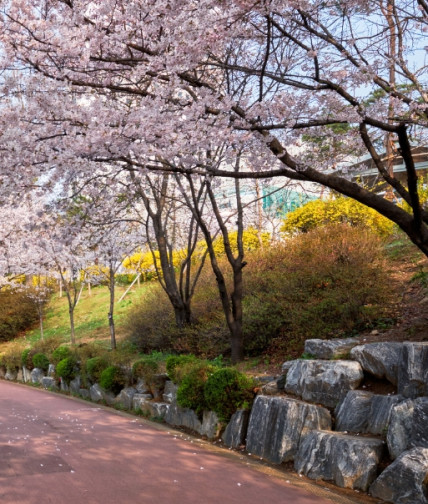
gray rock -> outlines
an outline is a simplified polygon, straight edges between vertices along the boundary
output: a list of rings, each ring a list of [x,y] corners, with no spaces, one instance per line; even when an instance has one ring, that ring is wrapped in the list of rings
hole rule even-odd
[[[90,387],[89,391],[91,400],[94,402],[99,402],[103,400],[103,391],[100,385],[96,383]],[[62,385],[63,381],[61,381]]]
[[[353,338],[347,338],[345,339],[335,339],[331,340],[313,339],[309,339],[305,341],[304,352],[311,355],[317,359],[332,359],[340,357],[345,358],[351,349],[360,344],[360,340]]]
[[[410,398],[415,398],[421,396],[428,396],[428,342],[414,343],[406,343],[403,344],[403,350],[402,357],[398,371],[398,392],[404,396]]]
[[[396,504],[428,504],[428,493],[427,489],[428,475],[428,449],[419,447],[405,452],[398,457],[391,465],[387,467],[370,487],[370,494],[377,498]]]
[[[151,412],[150,408],[146,405],[154,398],[151,394],[142,394],[136,393],[133,395],[132,404],[132,409],[135,411],[141,410],[143,413],[146,412]]]
[[[212,411],[204,411],[203,414],[202,427],[200,433],[201,435],[206,436],[208,440],[213,440],[219,438],[222,427],[222,423],[220,422],[216,413]]]
[[[163,395],[163,401],[170,404],[176,402],[177,393],[178,385],[174,384],[171,380],[167,380],[169,381],[166,381]]]
[[[69,392],[69,386],[66,382],[66,381],[61,378],[60,379],[60,390],[64,392]]]
[[[239,410],[233,414],[223,434],[222,439],[225,445],[233,448],[237,448],[244,444],[247,433],[248,424],[250,413],[248,410]]]
[[[55,372],[56,366],[53,364],[49,364],[47,375],[47,376],[51,377],[55,376]]]
[[[70,392],[74,394],[79,395],[80,390],[81,386],[81,379],[79,375],[74,378],[74,379],[70,381],[69,388],[70,388]]]
[[[150,393],[150,389],[144,379],[140,378],[139,378],[135,387],[137,391],[137,393],[141,394],[145,394]]]
[[[4,366],[0,366],[0,379],[4,379],[6,374],[6,368]]]
[[[5,379],[11,381],[15,381],[17,377],[18,373],[18,370],[16,369],[7,368],[5,375]]]
[[[312,431],[302,440],[295,461],[295,468],[298,473],[304,474],[311,479],[332,481],[340,487],[366,491],[377,476],[377,467],[382,457],[384,450],[384,443],[378,439],[344,435],[344,434],[325,431]]]
[[[294,362],[287,374],[287,378],[285,388],[286,392],[302,397],[303,400],[321,404],[328,407],[334,408],[349,390],[356,389],[360,384],[363,378],[363,372],[358,362],[340,360],[336,361],[314,360],[299,360]]]
[[[301,440],[311,429],[331,429],[331,419],[329,411],[322,407],[305,403],[297,400],[279,396],[273,397],[257,396],[250,415],[247,438],[247,451],[274,463],[279,463],[293,460]]]
[[[282,364],[282,372],[285,377],[288,373],[288,372],[290,369],[295,363],[300,361],[300,359],[297,359],[293,360],[287,361]]]
[[[414,409],[412,421],[412,428],[410,440],[409,447],[419,447],[428,448],[428,397],[422,397],[414,400]]]
[[[164,418],[165,422],[171,425],[176,426],[180,426],[188,428],[196,432],[201,433],[202,429],[202,423],[199,419],[194,410],[186,408],[182,408],[176,404],[171,404]]]
[[[366,432],[379,435],[386,435],[388,428],[393,407],[401,402],[405,399],[399,395],[386,396],[382,395],[374,395],[372,399],[370,412],[368,418],[367,427]]]
[[[377,435],[385,435],[387,432],[391,414],[393,407],[405,399],[401,396],[391,395],[393,396],[376,395],[366,391],[349,391],[344,399],[336,409],[336,431],[347,431],[357,433],[369,433]]]
[[[413,423],[414,401],[409,399],[398,404],[392,408],[390,421],[387,436],[387,444],[390,456],[394,460],[402,453],[407,450],[410,443],[411,434],[412,434]]]
[[[24,378],[22,369],[20,367],[18,370],[17,377],[17,381],[22,382],[24,382]]]
[[[402,343],[390,342],[378,342],[357,346],[352,349],[349,356],[360,363],[364,371],[368,372],[378,378],[385,378],[392,384],[397,385],[398,377],[398,367],[400,362],[403,347]]]
[[[26,383],[31,381],[31,371],[27,368],[25,366],[22,368],[23,376],[23,381]]]
[[[170,406],[170,404],[166,403],[154,402],[156,403],[150,403],[152,410],[152,417],[159,420],[164,420]]]
[[[90,399],[90,394],[89,390],[85,389],[86,388],[82,388],[79,390],[79,394],[82,398],[86,399]]]
[[[366,432],[372,402],[373,394],[369,392],[356,390],[353,390],[348,392],[343,400],[339,404],[335,411],[336,421],[335,430],[339,431],[360,432]]]
[[[41,383],[44,389],[57,390],[58,390],[58,386],[55,378],[47,376],[42,378]]]
[[[42,379],[45,375],[43,370],[39,368],[34,368],[31,372],[31,381],[33,384],[37,384],[41,383]]]
[[[127,388],[122,389],[118,396],[117,395],[117,400],[116,402],[120,403],[125,409],[129,410],[133,409],[133,398],[137,392],[135,388],[131,387],[127,387]]]

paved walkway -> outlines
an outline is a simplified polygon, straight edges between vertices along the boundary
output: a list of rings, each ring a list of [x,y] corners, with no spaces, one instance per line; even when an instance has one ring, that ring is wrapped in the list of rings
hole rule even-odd
[[[243,504],[277,503],[304,504],[332,504],[330,500],[293,486],[286,478],[277,478],[251,467],[244,457],[214,451],[195,440],[185,440],[176,431],[156,427],[129,415],[120,414],[92,404],[16,384],[0,381],[0,503],[5,504],[77,504],[129,504],[151,503],[162,504]]]

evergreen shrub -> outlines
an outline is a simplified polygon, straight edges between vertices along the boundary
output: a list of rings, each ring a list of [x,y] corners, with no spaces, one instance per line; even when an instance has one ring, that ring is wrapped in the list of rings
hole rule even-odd
[[[77,369],[77,365],[76,360],[72,357],[67,357],[59,362],[56,367],[55,374],[68,384],[76,377]]]
[[[217,370],[207,378],[204,389],[204,397],[206,406],[211,410],[215,412],[221,421],[228,422],[233,414],[239,409],[249,409],[253,401],[255,393],[254,392],[255,384],[253,379],[233,368],[223,368]]]
[[[118,394],[126,384],[127,380],[125,375],[123,371],[120,367],[116,366],[109,366],[101,372],[99,381],[99,385],[106,390],[113,392],[114,394]]]
[[[65,346],[60,346],[55,349],[52,353],[52,363],[56,364],[60,362],[62,360],[68,357],[72,357],[72,351],[69,347]]]
[[[95,383],[99,383],[102,373],[109,365],[108,361],[104,357],[99,356],[90,358],[86,361],[85,369],[86,373],[91,381]]]
[[[43,371],[47,371],[50,363],[48,358],[45,354],[41,353],[37,353],[32,357],[32,361],[35,368],[39,368],[43,370]]]
[[[207,361],[200,360],[188,365],[187,372],[182,378],[177,391],[177,402],[181,407],[193,409],[197,415],[201,416],[203,412],[207,407],[205,399],[205,385],[210,375],[214,373],[216,367]]]

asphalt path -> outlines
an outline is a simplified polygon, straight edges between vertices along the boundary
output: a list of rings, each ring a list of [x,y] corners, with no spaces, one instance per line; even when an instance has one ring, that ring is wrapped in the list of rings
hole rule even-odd
[[[232,504],[236,503],[255,504],[267,503],[286,504],[332,504],[332,500],[295,486],[287,479],[273,476],[254,467],[237,454],[232,455],[226,450],[214,450],[195,439],[125,414],[89,403],[17,384],[0,381],[0,504],[77,504],[129,504],[149,503],[164,504]]]

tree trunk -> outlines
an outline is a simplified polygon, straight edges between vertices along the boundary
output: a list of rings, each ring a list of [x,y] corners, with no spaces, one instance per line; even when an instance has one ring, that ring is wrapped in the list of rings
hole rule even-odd
[[[110,295],[110,303],[108,316],[110,333],[111,345],[111,349],[114,350],[116,349],[116,340],[115,333],[114,316],[113,318],[114,310],[115,289],[114,276],[114,270],[110,267],[109,287]]]
[[[71,339],[71,344],[75,345],[75,335],[74,316],[74,309],[70,307],[69,310],[70,323],[70,327],[71,333],[70,331]]]

